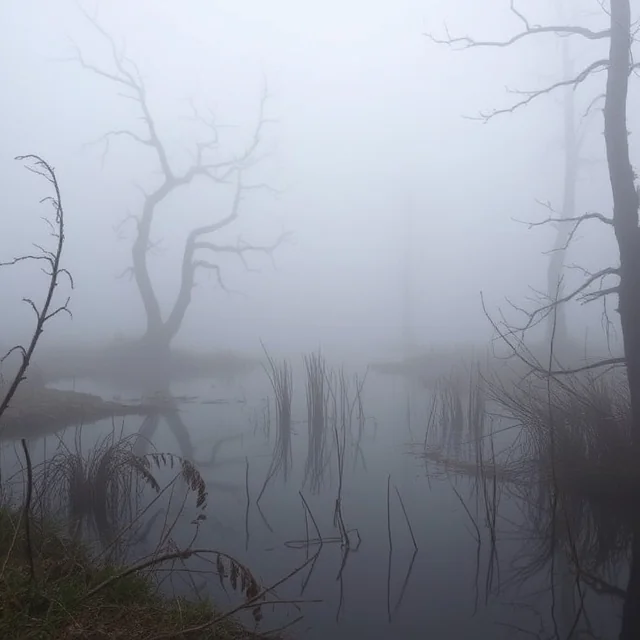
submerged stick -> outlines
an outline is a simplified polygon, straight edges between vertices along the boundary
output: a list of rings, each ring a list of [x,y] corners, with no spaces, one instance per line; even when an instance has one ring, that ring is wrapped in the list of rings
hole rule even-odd
[[[245,550],[248,550],[249,546],[249,540],[250,536],[249,529],[250,498],[249,485],[249,460],[248,456],[245,457],[246,465],[245,476],[246,498],[245,525]]]
[[[417,551],[418,547],[414,534],[411,523],[408,516],[403,500],[399,491],[397,487],[394,487],[400,502],[401,507],[403,511],[408,528],[413,542],[414,548]]]
[[[388,562],[387,585],[387,604],[388,622],[391,623],[392,616],[391,609],[391,579],[392,557],[392,553],[393,549],[391,528],[390,505],[390,494],[391,474],[388,475],[387,490],[387,523],[389,547]]]

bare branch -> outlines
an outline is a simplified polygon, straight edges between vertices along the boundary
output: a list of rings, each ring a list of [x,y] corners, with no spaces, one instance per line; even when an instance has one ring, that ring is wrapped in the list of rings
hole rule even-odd
[[[590,212],[580,216],[563,218],[554,218],[550,217],[542,221],[534,222],[530,222],[513,219],[516,221],[527,225],[530,229],[534,227],[540,226],[551,223],[566,223],[573,222],[578,225],[585,221],[594,219],[613,227],[613,220],[597,212]]]
[[[599,280],[601,283],[604,278],[613,275],[619,275],[619,268],[608,267],[590,275],[582,284],[567,294],[557,299],[530,312],[523,311],[528,317],[527,323],[522,327],[515,329],[519,332],[524,332],[536,324],[542,319],[546,317],[559,305],[577,299],[583,303],[589,303],[588,294],[581,296],[591,285]]]
[[[83,68],[123,86],[133,93],[122,95],[139,103],[142,113],[142,118],[148,130],[148,139],[128,131],[113,132],[105,134],[108,142],[109,136],[118,135],[126,135],[135,139],[139,142],[154,149],[166,181],[170,181],[173,177],[173,173],[169,163],[165,147],[158,135],[154,119],[152,117],[147,103],[145,87],[138,69],[134,62],[119,53],[112,37],[99,25],[97,21],[85,13],[86,18],[108,43],[111,47],[112,61],[115,67],[116,71],[108,71],[87,62],[84,58],[80,49],[76,46],[76,58]],[[127,65],[134,69],[133,73],[127,69]]]
[[[511,329],[504,331],[487,311],[483,294],[480,294],[483,312],[500,339],[509,347],[511,354],[525,364],[533,372],[543,376],[550,377],[567,375],[571,375],[604,367],[612,367],[626,365],[626,358],[622,357],[618,357],[605,359],[576,368],[571,369],[565,368],[554,370],[549,367],[545,369],[525,346],[524,349],[528,356],[523,355],[514,340],[515,331]]]
[[[45,261],[51,264],[51,258],[47,255],[33,255],[29,254],[31,255],[20,256],[8,261],[0,262],[0,267],[11,266],[15,265],[22,262],[29,261]]]
[[[113,226],[114,231],[118,240],[124,239],[124,233],[123,229],[128,222],[132,221],[135,223],[136,229],[138,232],[140,227],[140,217],[134,214],[128,213],[120,222]]]
[[[21,345],[17,345],[8,350],[0,359],[0,363],[2,363],[13,353],[17,351],[20,352],[23,358],[26,357],[26,352],[25,348]]]
[[[116,279],[122,279],[127,276],[129,277],[129,281],[133,280],[134,275],[134,271],[133,267],[126,267],[121,273],[116,276]]]
[[[144,138],[132,131],[128,130],[113,130],[106,133],[96,140],[86,143],[83,147],[93,146],[102,143],[105,145],[101,157],[101,166],[103,169],[110,147],[110,139],[117,137],[128,137],[143,145],[153,147],[153,141],[147,138]]]
[[[583,304],[590,302],[609,295],[619,293],[619,286],[615,286],[602,289],[602,288],[594,292],[590,292],[583,294],[582,299]]]
[[[536,99],[544,95],[546,95],[562,87],[572,86],[575,88],[586,80],[592,74],[608,67],[609,63],[608,59],[600,59],[590,64],[574,77],[570,79],[559,81],[539,90],[531,91],[518,91],[513,93],[525,94],[526,98],[515,103],[511,106],[506,108],[494,110],[486,113],[482,113],[478,116],[467,119],[475,119],[487,122],[497,116],[515,112],[517,110],[528,105]]]
[[[193,262],[193,268],[194,272],[200,268],[208,270],[215,274],[218,284],[222,290],[229,294],[245,296],[245,294],[239,291],[230,289],[224,282],[222,277],[222,273],[219,265],[203,260],[197,260]]]
[[[15,259],[7,264],[16,264],[23,260],[38,260],[45,259],[51,266],[48,289],[41,309],[29,298],[22,298],[36,313],[36,325],[30,342],[27,349],[20,345],[13,348],[6,354],[4,359],[10,354],[17,351],[21,354],[22,362],[8,390],[0,403],[0,418],[12,400],[24,378],[32,357],[46,323],[56,315],[63,311],[69,312],[68,305],[69,299],[54,311],[50,311],[55,290],[59,282],[60,275],[65,273],[73,289],[73,280],[66,269],[61,269],[60,264],[64,242],[64,211],[62,205],[60,190],[54,170],[47,162],[37,155],[26,155],[15,158],[18,160],[31,163],[25,165],[27,169],[47,179],[53,186],[55,197],[43,199],[55,203],[55,220],[57,227],[57,243],[55,253],[42,249],[43,256],[27,256],[22,259]]]
[[[510,0],[510,8],[512,12],[524,25],[524,30],[504,41],[488,41],[476,40],[467,36],[451,38],[448,33],[446,39],[439,39],[428,33],[423,34],[436,44],[459,45],[461,49],[480,47],[507,47],[527,37],[543,34],[553,34],[561,36],[567,36],[578,35],[589,40],[596,40],[610,37],[610,29],[595,31],[579,26],[558,25],[546,26],[532,26],[523,14],[516,9],[514,0]]]
[[[217,253],[230,253],[238,256],[242,259],[245,253],[261,253],[270,255],[291,235],[287,233],[282,233],[274,242],[269,245],[254,245],[246,242],[238,241],[236,245],[221,245],[209,242],[200,241],[194,244],[194,251],[205,250]]]
[[[580,216],[574,217],[549,217],[544,220],[536,222],[527,222],[515,219],[515,221],[527,225],[529,229],[549,224],[556,224],[573,223],[573,227],[568,234],[565,243],[561,246],[552,249],[544,253],[550,253],[558,251],[566,251],[573,240],[578,229],[583,222],[590,220],[597,220],[609,226],[613,227],[613,220],[597,212],[590,212]],[[548,208],[553,211],[549,205],[544,205]]]
[[[594,97],[590,102],[582,115],[582,119],[586,119],[592,112],[600,101],[604,101],[606,98],[606,94],[602,93]]]

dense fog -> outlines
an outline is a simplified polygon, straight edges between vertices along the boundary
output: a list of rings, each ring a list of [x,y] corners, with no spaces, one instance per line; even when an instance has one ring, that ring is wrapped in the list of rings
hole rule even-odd
[[[271,187],[247,194],[237,222],[216,235],[215,242],[269,244],[283,232],[291,234],[272,256],[249,255],[249,270],[234,254],[219,257],[223,281],[233,293],[222,291],[214,274],[198,272],[192,302],[175,343],[211,349],[256,350],[260,338],[275,348],[295,351],[318,346],[380,354],[398,352],[407,323],[420,345],[479,343],[491,337],[491,327],[481,309],[480,292],[493,312],[506,305],[505,297],[525,307],[532,288],[543,289],[554,231],[549,225],[530,229],[518,221],[540,221],[550,214],[537,200],[559,208],[562,189],[562,91],[534,100],[531,105],[485,123],[473,118],[521,99],[512,91],[536,89],[562,79],[561,38],[531,38],[508,48],[463,50],[433,43],[427,36],[466,35],[487,39],[506,38],[522,27],[506,2],[480,3],[475,0],[322,2],[201,0],[78,3],[67,0],[3,2],[0,15],[5,28],[0,65],[3,92],[1,153],[3,230],[0,247],[3,259],[29,251],[32,242],[49,242],[42,222],[44,186],[12,157],[37,152],[57,168],[67,223],[64,263],[75,278],[71,320],[60,317],[47,328],[46,342],[110,340],[117,334],[134,337],[143,331],[144,314],[134,282],[122,274],[130,267],[135,221],[118,226],[128,214],[138,215],[146,192],[157,186],[161,178],[155,153],[126,134],[104,138],[109,131],[126,130],[145,136],[139,104],[123,96],[123,87],[79,64],[114,72],[112,51],[93,19],[136,64],[144,80],[149,108],[176,174],[189,168],[198,141],[208,140],[212,131],[193,119],[194,105],[204,117],[214,112],[220,138],[218,157],[229,157],[250,143],[265,85],[268,90],[265,130],[258,161],[247,173],[247,182]],[[151,273],[165,314],[176,296],[184,241],[192,227],[226,216],[232,202],[233,186],[196,179],[163,202],[152,225]],[[35,264],[0,274],[4,343],[24,339],[32,318],[22,296],[38,296],[46,283]],[[577,210],[610,210],[610,189],[603,159],[602,117],[597,113],[586,122]],[[584,224],[566,261],[594,269],[615,262],[614,240]],[[568,311],[577,340],[599,333],[602,309],[599,302],[586,309],[574,304]],[[607,24],[598,2],[565,2],[564,13],[595,29]],[[579,118],[602,87],[603,74],[596,74],[575,91]],[[579,70],[607,44],[570,39],[575,68]],[[562,15],[557,2],[543,1],[528,9],[531,22],[554,23]]]

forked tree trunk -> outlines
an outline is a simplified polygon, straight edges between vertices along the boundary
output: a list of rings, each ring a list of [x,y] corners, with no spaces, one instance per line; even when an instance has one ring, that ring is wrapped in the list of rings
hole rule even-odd
[[[627,101],[631,54],[631,20],[629,0],[611,0],[611,32],[609,62],[604,113],[604,130],[607,158],[613,198],[613,222],[620,255],[619,278],[619,310],[630,394],[633,425],[632,446],[640,455],[640,230],[638,226],[638,195],[635,184],[635,175],[630,161],[627,122]]]

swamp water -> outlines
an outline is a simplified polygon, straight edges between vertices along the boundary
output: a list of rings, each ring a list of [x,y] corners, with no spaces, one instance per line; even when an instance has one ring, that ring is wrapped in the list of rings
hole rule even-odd
[[[324,456],[309,445],[304,370],[294,370],[291,434],[279,434],[271,386],[265,372],[259,369],[234,381],[194,381],[174,385],[170,391],[178,400],[154,417],[128,417],[75,427],[29,441],[34,464],[51,459],[61,450],[88,453],[115,431],[116,437],[138,434],[133,448],[136,454],[172,453],[194,462],[207,486],[206,519],[195,522],[200,511],[192,494],[184,504],[179,484],[152,503],[136,526],[137,536],[125,550],[130,561],[151,554],[168,523],[175,522],[170,535],[180,549],[189,546],[197,532],[195,547],[221,550],[248,566],[261,585],[271,585],[318,552],[318,545],[306,542],[317,536],[300,497],[301,491],[324,539],[316,560],[277,589],[278,598],[296,603],[263,606],[259,629],[279,628],[297,621],[287,632],[294,637],[314,639],[391,638],[493,639],[510,638],[616,638],[620,632],[621,599],[578,586],[568,553],[558,550],[545,556],[545,543],[531,525],[531,510],[536,510],[505,483],[489,483],[486,495],[468,475],[447,473],[421,454],[431,404],[429,393],[399,377],[368,374],[362,393],[363,421],[359,421],[356,407],[344,438],[341,512],[349,535],[350,547],[343,546],[333,515],[340,484],[338,443],[343,432],[324,431]],[[221,581],[211,558],[192,557],[183,565],[174,563],[172,572],[158,572],[164,589],[193,597],[211,595],[222,609],[242,602],[227,580]],[[0,468],[5,486],[14,482],[22,462],[17,442],[0,442]],[[118,394],[90,382],[76,380],[73,388],[113,399]],[[143,508],[158,495],[147,487],[139,499]],[[161,486],[176,472],[164,467],[156,475]],[[498,432],[504,425],[494,418],[493,427]],[[497,435],[494,446],[499,456],[501,440]],[[552,555],[555,581],[549,580]],[[250,611],[243,620],[254,623]]]

